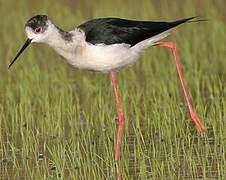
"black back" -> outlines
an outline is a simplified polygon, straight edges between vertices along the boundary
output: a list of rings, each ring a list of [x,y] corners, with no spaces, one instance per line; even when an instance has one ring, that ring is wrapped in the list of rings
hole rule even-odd
[[[196,17],[190,17],[192,18],[188,18],[175,21],[171,22],[161,22],[145,21],[141,21],[129,20],[117,18],[104,18],[94,19],[87,22],[77,27],[81,29],[85,32],[86,36],[86,41],[95,44],[103,43],[107,45],[120,43],[124,43],[129,44],[132,46],[144,40],[154,36],[168,30],[172,28],[188,21]]]

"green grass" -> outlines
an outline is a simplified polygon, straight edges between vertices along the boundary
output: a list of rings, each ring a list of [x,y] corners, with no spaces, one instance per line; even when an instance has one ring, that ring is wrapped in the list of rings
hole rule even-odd
[[[168,50],[159,48],[150,48],[134,66],[120,71],[119,76],[119,85],[126,113],[126,126],[121,164],[122,174],[125,179],[225,179],[226,158],[225,160],[226,136],[226,91],[225,87],[226,81],[226,24],[225,8],[226,4],[223,0],[216,1],[206,0],[197,1],[193,0],[177,1],[170,2],[166,0],[156,1],[143,0],[139,1],[132,0],[108,2],[103,0],[95,1],[61,1],[6,1],[0,0],[0,14],[1,18],[0,27],[0,69],[1,73],[0,92],[0,179],[115,179],[113,153],[116,136],[115,116],[116,112],[113,99],[113,95],[108,74],[95,73],[74,69],[70,66],[45,45],[34,45],[27,50],[10,70],[6,68],[26,38],[23,27],[25,21],[30,17],[36,14],[43,13],[48,14],[55,23],[67,30],[84,21],[95,17],[116,16],[135,19],[155,20],[169,20],[196,15],[202,15],[208,18],[208,22],[188,24],[176,29],[172,35],[168,38],[177,42],[187,83],[195,106],[206,127],[206,135],[202,140],[198,135],[193,125],[189,121],[176,75],[175,68],[172,56]]]

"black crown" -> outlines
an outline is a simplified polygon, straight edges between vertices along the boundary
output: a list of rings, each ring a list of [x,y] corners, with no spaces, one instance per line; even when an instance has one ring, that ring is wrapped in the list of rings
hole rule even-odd
[[[32,28],[34,30],[39,27],[43,27],[42,28],[47,26],[47,22],[48,18],[46,15],[37,15],[33,17],[26,22],[25,27],[27,26]]]

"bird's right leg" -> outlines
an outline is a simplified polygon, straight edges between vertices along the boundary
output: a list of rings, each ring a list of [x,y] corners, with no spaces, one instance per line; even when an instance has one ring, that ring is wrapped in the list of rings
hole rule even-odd
[[[189,93],[185,84],[184,77],[182,71],[180,60],[176,45],[174,42],[160,42],[155,46],[163,47],[171,49],[172,52],[175,60],[176,68],[180,83],[182,91],[183,91],[184,98],[186,103],[188,107],[189,112],[192,122],[194,122],[195,125],[197,129],[201,136],[203,136],[205,131],[205,129],[198,115],[194,109],[193,108],[190,96],[189,97]]]

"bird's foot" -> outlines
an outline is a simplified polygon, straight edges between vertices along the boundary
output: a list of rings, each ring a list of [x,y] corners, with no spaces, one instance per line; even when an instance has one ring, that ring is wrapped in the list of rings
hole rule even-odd
[[[118,162],[117,160],[115,163],[116,175],[116,179],[118,180],[122,180],[123,179],[122,176]]]
[[[195,124],[196,128],[201,136],[202,138],[204,136],[205,130],[205,129],[202,123],[201,122],[201,121],[198,115],[195,111],[191,111],[193,112],[190,112],[190,116],[193,123]]]

